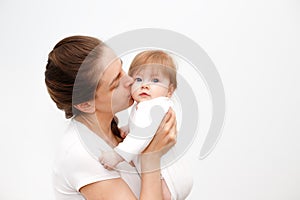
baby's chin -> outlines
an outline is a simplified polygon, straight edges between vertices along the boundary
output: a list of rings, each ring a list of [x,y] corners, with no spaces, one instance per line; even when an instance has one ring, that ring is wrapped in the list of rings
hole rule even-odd
[[[153,99],[150,97],[139,97],[137,98],[133,98],[135,102],[139,103],[145,101]]]

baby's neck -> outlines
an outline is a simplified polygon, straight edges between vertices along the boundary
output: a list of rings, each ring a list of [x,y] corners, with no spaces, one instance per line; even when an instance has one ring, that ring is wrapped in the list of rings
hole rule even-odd
[[[160,97],[156,97],[151,99],[148,99],[143,101],[139,101],[133,100],[136,102],[136,106],[135,109],[137,110],[138,109],[138,105],[143,102],[145,102],[153,100],[157,98],[162,98],[163,97],[168,98],[170,97],[161,96]]]

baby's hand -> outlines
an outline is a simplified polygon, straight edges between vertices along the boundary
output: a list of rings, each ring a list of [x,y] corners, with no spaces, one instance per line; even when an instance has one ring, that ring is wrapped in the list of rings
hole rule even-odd
[[[128,134],[129,132],[129,126],[127,125],[125,126],[123,126],[119,128],[121,137],[124,139]]]
[[[118,154],[114,151],[108,151],[106,152],[102,152],[102,154],[99,159],[100,163],[104,166],[105,169],[112,170],[121,162],[125,160]]]

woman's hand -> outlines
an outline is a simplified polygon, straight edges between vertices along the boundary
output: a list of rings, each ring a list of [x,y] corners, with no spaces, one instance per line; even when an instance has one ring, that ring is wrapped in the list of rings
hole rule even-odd
[[[156,155],[160,156],[160,157],[166,153],[176,142],[177,132],[176,125],[177,125],[176,121],[176,117],[174,111],[170,108],[163,119],[158,128],[155,135],[150,143],[142,153],[145,154],[153,153],[157,153]]]
[[[141,194],[140,199],[146,200],[150,200],[155,199],[159,200],[164,198],[166,192],[163,187],[161,179],[160,166],[160,159],[176,142],[177,131],[176,126],[176,117],[174,111],[171,109],[169,109],[159,126],[157,130],[155,135],[150,143],[142,153],[141,158],[141,163],[142,177]]]
[[[141,158],[142,159],[143,171],[152,171],[160,168],[160,159],[171,147],[175,145],[176,141],[177,134],[176,121],[176,117],[174,111],[170,108],[163,119],[158,128],[155,135],[150,143],[142,153]]]

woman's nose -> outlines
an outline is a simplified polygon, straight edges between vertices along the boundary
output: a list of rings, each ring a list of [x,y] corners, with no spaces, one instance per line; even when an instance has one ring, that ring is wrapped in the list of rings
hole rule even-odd
[[[133,84],[134,80],[134,79],[126,74],[125,77],[126,80],[125,85],[127,87],[129,87]]]

